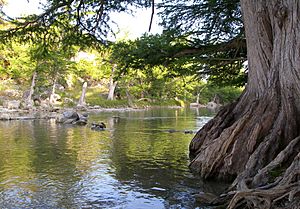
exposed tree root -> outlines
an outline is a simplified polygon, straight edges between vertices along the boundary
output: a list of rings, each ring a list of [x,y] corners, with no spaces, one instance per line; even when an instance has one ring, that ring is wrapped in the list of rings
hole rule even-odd
[[[256,153],[261,155],[261,159],[254,161],[257,165],[248,165],[256,168],[251,170],[255,172],[267,163],[269,163],[278,152],[281,143],[276,143],[283,137],[279,130],[282,128],[283,120],[281,120],[278,107],[279,105],[276,99],[277,95],[277,91],[270,91],[265,97],[269,102],[255,100],[250,103],[247,99],[247,95],[244,95],[239,103],[230,105],[226,107],[212,120],[195,136],[190,145],[191,169],[201,174],[205,178],[215,177],[224,179],[225,178],[231,179],[245,170],[245,166],[251,156],[255,156]],[[274,124],[277,118],[278,122]]]
[[[280,207],[286,207],[291,204],[300,200],[295,200],[295,195],[299,195],[299,189],[300,185],[299,182],[291,184],[284,186],[278,186],[274,188],[266,190],[254,189],[249,190],[245,191],[241,191],[237,192],[231,200],[228,206],[229,209],[234,209],[239,207],[242,208],[251,208],[264,209]]]
[[[291,107],[287,110],[282,110],[283,106],[278,105],[278,101],[271,99],[269,103],[255,101],[243,112],[239,114],[237,113],[240,106],[234,105],[228,106],[224,109],[198,133],[192,141],[190,147],[192,161],[191,162],[191,168],[197,171],[205,178],[215,177],[230,180],[230,177],[236,177],[228,193],[213,201],[212,204],[217,204],[228,205],[228,208],[256,208],[260,209],[271,208],[299,208],[300,194],[300,139],[298,126],[299,122],[293,118],[297,111]],[[276,94],[269,94],[267,98],[274,98]],[[291,121],[288,128],[286,125],[287,121]],[[215,128],[216,132],[212,132]]]
[[[292,163],[286,170],[283,175],[277,176],[278,182],[277,180],[275,185],[271,183],[264,186],[252,189],[245,188],[237,192],[231,200],[227,208],[234,209],[242,206],[245,208],[256,208],[260,209],[275,208],[300,208],[300,151],[294,159]],[[277,158],[259,172],[254,179],[265,174],[275,168],[274,165],[279,165],[280,162],[283,162],[283,159],[288,156],[289,152],[286,152],[293,146],[289,146],[277,156]],[[299,142],[299,137],[292,141],[294,145]]]
[[[226,193],[210,203],[213,205],[224,205],[228,204],[227,208],[231,209],[246,208],[264,209],[273,208],[285,208],[300,209],[300,137],[297,137],[283,150],[278,154],[276,158],[258,172],[254,177],[246,179],[241,177],[240,180],[237,184],[237,180],[233,183],[238,189],[238,190]],[[293,158],[288,167],[281,170],[280,167],[287,163],[292,156]],[[279,167],[278,173],[271,173],[276,171]],[[295,155],[295,150],[297,154]]]

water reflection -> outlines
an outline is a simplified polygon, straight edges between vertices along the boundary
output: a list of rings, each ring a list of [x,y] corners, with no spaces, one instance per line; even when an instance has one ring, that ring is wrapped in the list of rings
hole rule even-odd
[[[108,131],[99,132],[90,130],[89,126],[84,127],[61,125],[56,124],[53,120],[17,121],[0,122],[0,208],[193,208],[197,207],[193,199],[193,193],[203,190],[211,192],[218,189],[215,185],[204,184],[201,180],[191,174],[188,169],[187,148],[192,136],[183,132],[185,130],[196,130],[209,119],[209,113],[178,109],[154,109],[154,110],[130,112],[96,113],[90,115],[90,121],[104,121],[108,127]],[[178,132],[168,133],[170,129],[178,130]]]

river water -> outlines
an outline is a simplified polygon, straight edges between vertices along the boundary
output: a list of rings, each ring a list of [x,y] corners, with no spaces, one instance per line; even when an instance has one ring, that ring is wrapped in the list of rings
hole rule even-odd
[[[152,109],[141,111],[91,113],[88,121],[102,121],[108,126],[106,131],[92,131],[89,125],[85,126],[58,125],[54,120],[0,121],[0,208],[97,208],[159,209],[164,208],[202,208],[195,203],[194,195],[200,191],[217,192],[221,189],[218,183],[205,183],[197,176],[192,174],[188,168],[188,145],[194,134],[184,134],[185,130],[197,130],[210,119],[211,113],[205,110],[187,109]]]

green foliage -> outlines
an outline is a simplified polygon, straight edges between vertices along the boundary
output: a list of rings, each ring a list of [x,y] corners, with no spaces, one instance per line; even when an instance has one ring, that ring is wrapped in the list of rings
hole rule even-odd
[[[10,78],[15,80],[21,82],[30,78],[32,70],[33,69],[35,68],[35,63],[31,62],[30,57],[28,53],[29,48],[31,47],[29,45],[25,45],[14,42],[11,43],[7,45],[1,44],[0,47],[0,54],[1,52],[0,61],[0,74],[1,78],[6,78],[6,79]]]
[[[126,99],[120,100],[107,100],[105,96],[104,96],[106,92],[104,91],[103,93],[103,89],[95,87],[88,87],[86,95],[86,101],[89,105],[94,106],[98,106],[106,108],[127,107],[128,107],[128,103]],[[72,105],[74,106],[79,99],[81,94],[81,87],[80,85],[76,85],[74,89],[70,89],[66,91],[62,94],[59,94],[64,98],[70,98],[75,103],[70,102],[67,104],[63,104],[66,106]]]
[[[178,106],[178,103],[173,99],[161,100],[163,99],[159,99],[155,100],[138,100],[134,101],[135,106],[140,107],[163,107],[170,106],[168,107],[173,106]]]
[[[166,32],[162,34],[151,35],[145,34],[139,38],[135,40],[123,41],[118,42],[112,45],[112,52],[111,59],[118,64],[121,68],[123,67],[137,69],[142,69],[162,65],[167,66],[173,59],[177,59],[173,56],[185,46],[180,42],[185,41],[180,37],[176,37],[172,32]]]
[[[105,108],[125,108],[129,106],[128,103],[128,101],[123,99],[124,100],[108,100],[105,98],[104,98],[97,96],[96,97],[91,95],[86,99],[87,103],[93,106],[99,106]]]
[[[194,2],[179,0],[173,1],[165,0],[157,6],[161,9],[160,15],[162,18],[162,25],[168,30],[172,30],[177,32],[177,34],[188,36],[186,48],[182,50],[179,54],[182,59],[180,59],[180,66],[188,65],[191,69],[201,77],[206,76],[211,76],[207,79],[216,84],[225,85],[243,86],[247,78],[246,74],[241,71],[243,64],[247,59],[246,52],[246,48],[243,24],[239,0],[215,0],[193,1]]]
[[[242,17],[239,0],[197,0],[192,2],[181,0],[164,0],[157,5],[161,9],[160,14],[162,18],[162,25],[166,28],[175,30],[181,33],[187,33],[193,34],[194,39],[206,43],[221,42],[234,39],[244,33]]]
[[[209,85],[206,85],[203,90],[200,94],[200,102],[201,104],[205,104],[208,102],[213,100],[213,99],[216,95],[221,99],[221,103],[223,104],[227,104],[236,100],[241,94],[243,90],[243,88],[231,87],[229,86],[221,87]]]
[[[41,43],[50,43],[57,42],[58,39],[66,45],[96,46],[99,43],[106,44],[108,43],[107,38],[110,34],[114,35],[116,23],[112,21],[110,16],[114,12],[126,12],[130,13],[134,8],[141,7],[149,7],[152,1],[148,0],[107,1],[101,1],[89,0],[85,1],[79,0],[70,0],[66,1],[56,0],[48,0],[47,3],[42,5],[43,12],[39,15],[31,15],[24,17],[15,19],[11,21],[14,27],[0,34],[1,40],[4,41],[13,38],[17,38],[21,41],[29,41],[33,42],[38,41]],[[65,34],[62,37],[61,34]]]
[[[225,43],[202,45],[196,45],[193,38],[188,34],[179,35],[174,32],[169,31],[159,35],[149,35],[145,34],[141,37],[133,41],[125,41],[119,42],[113,45],[111,59],[118,64],[120,75],[126,73],[129,68],[136,69],[143,69],[146,71],[157,66],[164,66],[168,68],[168,77],[172,77],[192,75],[196,75],[200,78],[207,78],[209,81],[221,86],[230,85],[239,87],[244,85],[246,81],[246,73],[241,69],[245,66],[243,64],[246,59],[246,53],[245,48],[241,47],[237,50],[235,47],[244,45],[244,39],[239,39]]]
[[[241,91],[241,88],[233,88],[228,86],[242,87],[245,83],[247,78],[244,63],[246,59],[246,47],[239,1],[218,0],[188,1],[178,0],[174,1],[164,0],[157,5],[161,10],[162,24],[166,30],[161,34],[152,35],[146,34],[134,40],[124,40],[114,43],[107,41],[108,35],[113,34],[114,23],[109,19],[113,12],[128,12],[137,7],[150,7],[152,2],[147,0],[107,1],[98,1],[90,0],[86,1],[76,0],[64,1],[48,0],[41,15],[32,15],[17,19],[2,27],[0,38],[5,45],[1,45],[0,74],[2,78],[10,78],[29,81],[33,71],[38,71],[37,83],[40,88],[47,89],[56,81],[66,87],[67,78],[72,74],[75,79],[88,81],[90,85],[100,85],[107,90],[108,79],[112,77],[117,84],[117,90],[124,100],[108,102],[89,89],[86,100],[92,104],[101,104],[105,106],[116,105],[124,106],[126,95],[125,89],[131,94],[134,99],[147,98],[151,101],[165,101],[177,99],[184,101],[194,101],[201,88],[205,86],[200,95],[200,102],[205,103],[211,100],[217,94],[222,98],[223,103],[227,103],[237,98]],[[82,51],[95,55],[93,59],[78,59],[77,54]],[[200,80],[205,78],[209,84],[204,84]],[[80,92],[81,84],[79,88],[74,90]]]

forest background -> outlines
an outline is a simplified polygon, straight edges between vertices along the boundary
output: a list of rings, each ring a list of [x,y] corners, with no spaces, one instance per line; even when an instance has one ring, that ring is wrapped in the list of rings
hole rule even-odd
[[[243,67],[232,75],[220,75],[217,71],[213,72],[201,63],[195,63],[192,57],[180,57],[176,55],[176,50],[171,46],[178,45],[178,51],[185,47],[189,44],[186,37],[177,36],[175,32],[169,31],[159,31],[156,24],[151,28],[156,27],[152,33],[145,32],[138,37],[137,32],[131,36],[128,28],[120,28],[117,34],[110,34],[112,40],[103,45],[95,43],[91,40],[73,42],[58,25],[52,24],[50,30],[52,34],[56,34],[56,38],[49,42],[37,42],[39,31],[33,31],[31,37],[11,38],[9,42],[3,41],[0,46],[1,55],[0,76],[0,106],[7,100],[24,100],[29,94],[33,78],[35,79],[32,98],[36,101],[35,105],[39,106],[43,104],[67,107],[78,105],[80,99],[83,83],[87,84],[86,96],[84,103],[89,106],[110,107],[139,107],[169,105],[187,106],[191,103],[200,103],[204,105],[217,98],[218,102],[226,104],[238,98],[243,88],[244,82],[241,78],[245,75]],[[138,12],[128,20],[136,20],[141,19],[139,15],[143,14],[148,17],[143,19],[143,27],[136,24],[135,28],[144,28],[149,25],[150,20],[149,13]],[[3,31],[13,27],[12,23],[7,23],[4,16],[0,26]],[[115,21],[126,16],[117,16]],[[164,55],[157,53],[164,51],[168,53]],[[49,39],[45,35],[42,39]]]

